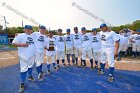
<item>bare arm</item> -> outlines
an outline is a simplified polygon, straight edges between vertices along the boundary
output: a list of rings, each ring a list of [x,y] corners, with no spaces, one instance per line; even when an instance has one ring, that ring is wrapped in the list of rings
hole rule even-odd
[[[115,50],[114,55],[117,56],[118,55],[119,45],[119,40],[117,41],[115,41]]]

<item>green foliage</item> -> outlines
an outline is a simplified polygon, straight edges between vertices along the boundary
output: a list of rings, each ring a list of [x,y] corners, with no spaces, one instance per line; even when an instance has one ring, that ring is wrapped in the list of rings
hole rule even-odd
[[[140,20],[137,20],[135,21],[131,24],[122,25],[118,26],[112,27],[112,31],[113,30],[117,32],[120,32],[118,31],[125,29],[123,28],[127,28],[135,31],[136,29],[140,29]],[[8,27],[6,31],[6,28],[5,30],[1,29],[3,28],[0,24],[0,33],[8,33],[10,35],[15,35],[17,33],[22,33],[23,31],[23,27]],[[34,26],[36,27],[33,27],[33,31],[38,31],[38,27]],[[53,30],[55,36],[56,35],[58,34],[57,31],[57,30]],[[87,32],[93,32],[91,30],[87,30]],[[98,32],[100,30],[98,27]],[[48,33],[48,32],[49,31],[45,32]]]

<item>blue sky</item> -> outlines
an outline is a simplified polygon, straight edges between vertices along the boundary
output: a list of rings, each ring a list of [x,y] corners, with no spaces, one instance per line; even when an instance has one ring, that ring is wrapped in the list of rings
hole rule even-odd
[[[73,1],[74,3],[75,1],[76,5],[80,6],[84,9],[97,16],[100,18],[102,18],[112,25],[115,26],[121,25],[124,24],[131,23],[136,20],[138,20],[140,19],[140,15],[139,8],[140,0],[0,0],[0,15],[5,16],[8,22],[9,22],[8,26],[21,26],[21,23],[23,19],[24,25],[27,24],[36,25],[31,22],[32,21],[27,20],[19,15],[16,14],[12,11],[6,8],[7,5],[9,5],[14,9],[29,17],[30,18],[32,18],[37,22],[51,28],[52,29],[56,29],[60,28],[64,29],[69,28],[73,28],[74,26],[78,26],[79,28],[84,26],[88,29],[92,29],[94,27],[99,27],[99,26],[102,22],[98,20],[97,20],[90,16],[86,14],[82,11],[77,9],[76,6],[72,6]],[[7,4],[4,6],[2,6],[3,2]],[[1,24],[3,23],[0,20]],[[3,18],[1,17],[0,17],[1,19]]]

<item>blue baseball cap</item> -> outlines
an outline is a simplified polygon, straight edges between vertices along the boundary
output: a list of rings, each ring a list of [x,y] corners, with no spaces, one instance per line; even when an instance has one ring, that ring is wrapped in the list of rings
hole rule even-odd
[[[140,29],[137,29],[136,32],[140,32]]]
[[[92,31],[97,31],[97,29],[95,28],[93,28]]]
[[[66,32],[70,32],[70,29],[66,29]]]
[[[74,27],[74,30],[78,30],[78,27]]]
[[[31,25],[25,25],[24,29],[31,29],[32,30],[33,29]]]
[[[104,24],[102,24],[101,23],[100,28],[104,27],[108,27],[107,26],[104,22]]]
[[[86,28],[84,27],[82,27],[81,30],[82,31],[86,30]]]
[[[58,29],[58,32],[62,32],[62,29]]]
[[[42,25],[38,27],[41,29],[47,30],[46,29],[46,27]]]

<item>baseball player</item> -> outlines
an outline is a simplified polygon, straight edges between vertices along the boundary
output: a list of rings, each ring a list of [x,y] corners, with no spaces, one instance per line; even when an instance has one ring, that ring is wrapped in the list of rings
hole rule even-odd
[[[78,32],[78,27],[74,27],[74,32],[73,37],[74,47],[75,61],[76,62],[75,65],[78,66],[78,56],[81,60],[81,67],[82,65],[82,57],[81,59],[82,55],[82,45],[81,47],[82,43],[82,37],[81,39],[82,35],[82,34]]]
[[[111,82],[113,82],[114,78],[113,76],[114,68],[114,55],[117,56],[118,54],[119,42],[119,38],[117,37],[115,32],[113,31],[108,31],[108,28],[106,24],[101,24],[100,27],[102,31],[100,32],[101,40],[101,61],[100,66],[101,68],[98,73],[100,74],[104,74],[105,65],[106,61],[108,61],[109,69],[109,76],[108,80]],[[115,41],[115,45],[114,47],[114,43]]]
[[[18,47],[18,53],[20,65],[20,66],[21,82],[19,90],[19,92],[23,92],[25,88],[25,82],[27,71],[29,75],[28,80],[33,81],[34,81],[34,79],[32,75],[32,68],[34,63],[35,47],[34,42],[34,38],[32,34],[32,26],[28,25],[25,25],[24,29],[24,33],[20,34],[17,35],[14,39],[12,43],[14,45]]]
[[[56,46],[55,42],[55,38],[53,36],[53,32],[51,31],[49,31],[48,37],[46,41],[46,51],[47,63],[46,61],[47,65],[47,70],[48,68],[47,73],[50,74],[50,65],[52,62],[54,70],[57,71],[55,61],[56,61],[56,57],[55,44]]]
[[[134,34],[131,39],[132,43],[133,41],[132,47],[133,57],[139,57],[140,55],[140,30],[137,30],[136,33],[138,34]]]
[[[119,50],[122,54],[122,57],[125,57],[126,55],[126,54],[128,47],[128,40],[127,33],[123,33],[121,32],[119,33],[120,41],[120,45]]]
[[[88,56],[90,60],[91,65],[91,69],[93,69],[93,63],[92,50],[92,45],[91,47],[92,43],[92,38],[91,34],[86,33],[86,28],[84,27],[81,28],[82,36],[82,60],[84,65],[82,66],[85,67],[86,65],[86,56]]]
[[[72,34],[69,33],[71,32],[70,29],[66,29],[66,33],[67,32],[65,36],[63,37],[65,37],[66,51],[67,59],[69,67],[70,65],[70,56],[72,56],[72,64],[75,65],[75,57],[73,47],[74,43],[73,45],[73,38]]]
[[[65,67],[66,66],[65,61],[65,39],[63,35],[62,34],[62,29],[58,29],[58,36],[56,38],[56,50],[57,58],[57,62],[58,68],[60,68],[59,63],[60,59],[62,59],[62,63]]]
[[[95,63],[95,67],[93,67],[97,69],[98,67],[98,62],[100,61],[101,53],[101,43],[100,36],[97,32],[97,30],[98,29],[94,28],[92,30],[92,46],[93,56]]]
[[[35,59],[36,67],[38,74],[38,79],[39,81],[43,81],[44,79],[43,78],[44,72],[42,70],[42,66],[44,58],[44,50],[46,37],[45,33],[46,31],[46,27],[44,26],[40,26],[39,28],[39,32],[34,32],[33,34],[35,41]]]

